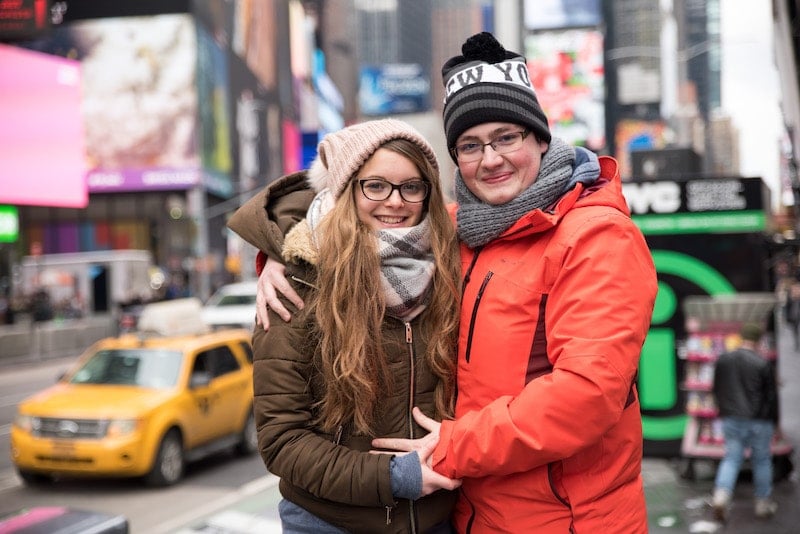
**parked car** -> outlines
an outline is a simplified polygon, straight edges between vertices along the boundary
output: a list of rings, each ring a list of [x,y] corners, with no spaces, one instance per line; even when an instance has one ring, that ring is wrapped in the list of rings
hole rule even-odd
[[[139,319],[137,332],[100,340],[88,349],[56,384],[22,401],[10,430],[11,458],[21,478],[28,484],[41,483],[60,476],[81,476],[142,477],[149,485],[162,486],[174,484],[181,479],[187,462],[233,447],[242,454],[253,454],[258,448],[253,412],[251,331],[232,329],[211,332],[201,319],[201,302],[196,299],[179,299],[146,305]]]
[[[255,324],[256,308],[257,280],[222,285],[208,300],[203,308],[203,321],[213,329],[226,328],[244,328],[252,331]]]

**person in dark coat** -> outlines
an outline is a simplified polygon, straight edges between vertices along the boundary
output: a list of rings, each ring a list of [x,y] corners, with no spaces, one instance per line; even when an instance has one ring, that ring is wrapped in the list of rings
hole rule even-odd
[[[762,327],[752,323],[747,323],[742,326],[740,333],[742,341],[739,348],[720,355],[715,367],[713,388],[723,425],[725,444],[725,455],[717,470],[712,504],[717,518],[725,521],[746,449],[750,449],[750,462],[753,470],[755,515],[766,518],[775,514],[778,505],[771,499],[773,479],[771,445],[778,418],[778,392],[774,366],[757,352],[757,347],[763,335]]]

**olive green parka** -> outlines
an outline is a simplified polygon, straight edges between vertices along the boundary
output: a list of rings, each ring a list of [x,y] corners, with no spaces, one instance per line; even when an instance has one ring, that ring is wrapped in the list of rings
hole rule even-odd
[[[411,408],[418,405],[429,417],[434,413],[433,393],[438,380],[424,360],[426,344],[418,328],[419,317],[408,323],[386,316],[383,335],[394,387],[379,400],[375,436],[359,434],[348,424],[328,434],[314,425],[316,403],[321,399],[324,389],[312,317],[297,309],[284,299],[284,303],[293,314],[292,322],[286,323],[270,310],[270,328],[266,333],[259,324],[254,329],[254,408],[261,454],[268,470],[281,478],[280,489],[282,496],[328,522],[352,532],[420,533],[447,521],[456,498],[455,492],[440,491],[415,501],[393,498],[390,481],[390,454],[371,454],[371,440],[376,437],[420,437],[427,433],[412,420]],[[244,239],[271,257],[285,261],[287,278],[306,303],[312,293],[316,275],[309,228],[303,219],[314,194],[305,182],[305,172],[298,172],[272,183],[242,206],[227,225]]]

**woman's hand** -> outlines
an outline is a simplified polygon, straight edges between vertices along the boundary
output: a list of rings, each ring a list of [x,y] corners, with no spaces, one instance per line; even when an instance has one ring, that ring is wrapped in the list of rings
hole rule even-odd
[[[261,325],[266,332],[270,327],[268,312],[270,308],[286,322],[291,321],[291,314],[283,304],[278,296],[279,292],[301,310],[304,306],[304,302],[294,290],[286,278],[284,265],[268,257],[266,263],[258,279],[256,302],[256,322]]]

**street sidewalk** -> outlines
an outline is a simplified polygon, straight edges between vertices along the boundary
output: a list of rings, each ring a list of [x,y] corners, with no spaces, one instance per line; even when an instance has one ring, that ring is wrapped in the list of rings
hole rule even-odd
[[[779,370],[781,405],[781,428],[788,441],[794,445],[792,457],[795,469],[791,475],[775,484],[773,497],[779,506],[776,516],[770,520],[758,520],[753,513],[752,484],[746,470],[737,485],[729,521],[724,525],[715,521],[709,504],[716,467],[713,461],[695,461],[694,478],[686,479],[681,477],[681,459],[644,458],[642,468],[647,502],[650,534],[674,534],[681,533],[704,534],[787,534],[800,532],[800,481],[797,449],[800,438],[800,354],[794,352],[788,331],[781,327],[778,337]],[[157,534],[269,534],[281,532],[277,507],[280,500],[276,477],[268,474],[263,478],[255,481],[231,498],[207,509],[205,515],[170,526],[166,525]],[[606,534],[628,534],[624,533],[601,533]]]

